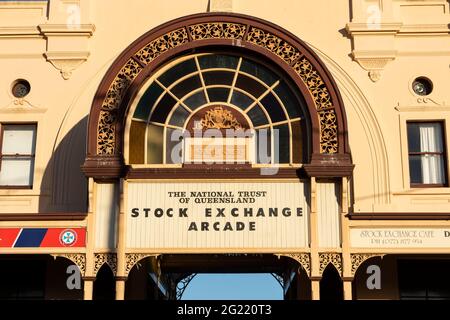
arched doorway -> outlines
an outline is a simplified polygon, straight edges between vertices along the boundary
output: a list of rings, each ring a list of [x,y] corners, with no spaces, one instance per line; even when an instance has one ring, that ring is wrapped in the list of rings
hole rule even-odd
[[[148,257],[137,261],[130,271],[126,281],[125,300],[179,300],[197,297],[207,300],[222,299],[227,296],[230,300],[230,293],[216,291],[227,286],[227,290],[232,290],[232,282],[224,283],[228,279],[238,281],[251,283],[258,280],[264,282],[258,284],[259,290],[272,290],[267,295],[248,288],[244,294],[247,299],[257,299],[263,297],[272,297],[272,299],[305,300],[310,299],[310,286],[307,271],[296,261],[287,257],[279,257],[267,254],[203,254],[192,255],[170,254],[156,257]],[[217,281],[217,283],[208,283],[206,288],[204,282],[202,287],[212,291],[204,292],[198,292],[199,288],[195,288],[196,280],[203,276],[208,279]],[[193,291],[186,296],[184,295],[190,287]]]

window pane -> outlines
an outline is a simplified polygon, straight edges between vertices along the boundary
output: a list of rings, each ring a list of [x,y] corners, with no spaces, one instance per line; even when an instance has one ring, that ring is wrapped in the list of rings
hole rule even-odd
[[[231,102],[234,105],[242,109],[243,110],[245,110],[255,101],[247,95],[244,94],[238,91],[234,90],[232,95]]]
[[[208,94],[210,101],[211,102],[227,102],[229,94],[229,89],[227,88],[209,88],[211,89],[207,89]]]
[[[175,86],[175,87],[170,90],[174,95],[180,99],[199,88],[202,87],[201,81],[198,75],[195,75],[195,76],[187,78]]]
[[[419,155],[413,155],[409,157],[410,181],[412,183],[422,183],[422,177],[421,160],[421,156]]]
[[[4,125],[3,139],[2,154],[20,154],[29,155],[34,154],[35,150],[36,125]]]
[[[419,124],[417,123],[408,123],[407,125],[408,139],[408,146],[409,152],[420,152],[420,141]]]
[[[272,93],[269,93],[265,98],[261,100],[261,103],[268,113],[273,123],[286,120],[286,116],[281,106]]]
[[[159,126],[153,125],[149,125],[147,131],[147,164],[163,164],[163,143],[164,141],[163,136],[163,132],[164,128]]]
[[[0,176],[0,186],[32,186],[32,175],[34,168],[34,163],[33,159],[13,159],[3,158],[1,165]]]
[[[179,106],[172,115],[169,124],[176,126],[183,127],[184,124],[189,115],[189,113],[184,107],[180,106]]]
[[[303,161],[303,148],[302,133],[302,129],[301,122],[300,121],[296,121],[291,123],[292,131],[292,137],[293,143],[292,141],[293,148],[292,153],[293,151],[293,163],[302,163]]]
[[[157,83],[153,83],[147,90],[142,97],[137,107],[133,116],[134,118],[143,120],[147,120],[150,113],[150,112],[154,106],[155,103],[159,97],[163,92],[163,90]]]
[[[236,68],[238,64],[238,58],[234,56],[222,55],[206,55],[198,58],[201,69],[219,68],[236,69]]]
[[[144,164],[145,152],[144,145],[145,147],[145,135],[146,123],[136,121],[132,121],[130,131],[129,141],[130,146],[129,151],[129,160],[130,164]]]
[[[443,145],[441,127],[440,123],[424,123],[420,125],[419,131],[420,133],[420,144],[421,152],[443,152]]]
[[[284,105],[287,111],[289,116],[291,119],[300,117],[302,116],[301,107],[299,104],[300,103],[288,86],[285,82],[281,82],[274,90]]]
[[[207,103],[207,101],[203,90],[201,91],[196,93],[192,95],[184,100],[184,104],[188,106],[191,110],[194,110],[202,106]]]
[[[421,162],[421,168],[423,179],[423,183],[428,184],[445,184],[444,167],[443,155],[433,155],[427,154],[420,156]]]
[[[174,82],[182,77],[194,72],[198,70],[197,69],[196,64],[194,59],[190,59],[190,60],[185,61],[173,67],[167,71],[161,76],[160,76],[158,80],[165,86],[168,87]]]
[[[263,66],[252,61],[251,61],[244,59],[241,64],[240,71],[250,74],[260,79],[268,85],[270,86],[275,83],[278,79],[278,77],[271,71],[267,68]]]
[[[278,163],[290,163],[290,155],[289,128],[287,124],[284,125],[274,126],[274,151],[275,153],[277,143],[275,130],[278,130],[278,145],[279,147],[278,152]],[[276,154],[274,154],[275,158],[275,162],[276,162],[277,156]]]
[[[168,115],[177,102],[170,94],[166,93],[156,107],[151,117],[151,121],[162,123],[165,123],[166,120]]]
[[[176,140],[177,137],[180,136],[181,130],[179,129],[175,129],[167,128],[166,131],[166,163],[169,164],[182,163],[182,156],[181,152],[182,148],[181,149],[182,144],[180,144],[182,140]],[[178,154],[176,154],[177,149],[178,150],[179,150]],[[174,154],[172,157],[172,152],[174,152]]]
[[[205,83],[205,85],[232,85],[233,80],[235,75],[236,74],[232,72],[220,71],[213,71],[209,72],[205,72],[204,71],[203,76]]]
[[[254,127],[256,127],[267,124],[269,123],[267,118],[265,114],[259,105],[256,105],[247,113],[250,118],[252,122]]]
[[[236,86],[244,91],[249,93],[253,96],[257,98],[259,98],[263,93],[267,91],[267,88],[264,86],[259,82],[247,76],[240,74],[237,79]]]
[[[257,163],[262,164],[270,164],[271,162],[271,132],[270,128],[263,128],[265,129],[260,129],[256,130],[256,155]]]

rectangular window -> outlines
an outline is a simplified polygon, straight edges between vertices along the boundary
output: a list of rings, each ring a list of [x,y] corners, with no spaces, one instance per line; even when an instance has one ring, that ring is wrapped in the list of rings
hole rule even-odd
[[[432,187],[447,186],[446,167],[446,159],[445,155],[443,129],[442,123],[438,122],[409,122],[407,125],[408,136],[409,164],[411,186],[422,187],[420,186]]]
[[[36,132],[36,125],[32,124],[16,125],[9,125],[5,124],[0,126],[0,142],[1,146],[0,159],[0,187],[16,187],[31,188],[33,183],[34,162],[35,156]]]

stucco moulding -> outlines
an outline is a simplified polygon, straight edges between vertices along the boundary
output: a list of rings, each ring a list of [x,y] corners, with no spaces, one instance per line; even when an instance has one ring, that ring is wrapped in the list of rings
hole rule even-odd
[[[72,72],[88,59],[90,52],[48,52],[44,54],[44,55],[49,62],[57,69],[61,72],[62,77],[66,80],[70,79]]]
[[[445,101],[439,102],[432,98],[426,97],[418,97],[415,101],[409,104],[402,104],[398,102],[395,108],[398,112],[408,112],[429,111],[450,111],[450,105]]]
[[[46,58],[54,67],[60,71],[63,78],[67,80],[72,76],[72,72],[88,59],[90,53],[87,51],[83,51],[83,49],[87,49],[87,43],[85,48],[72,48],[72,50],[56,51],[49,51],[44,54]],[[63,37],[70,37],[85,38],[86,40],[92,36],[95,31],[95,26],[92,24],[68,25],[56,24],[40,24],[38,27],[42,35],[46,38],[49,43],[51,43],[53,39],[57,39]]]
[[[378,81],[381,77],[381,73],[389,62],[394,60],[397,55],[397,51],[353,51],[352,54],[353,58],[364,70],[368,71],[369,78],[374,82]]]
[[[44,113],[48,110],[47,109],[36,106],[32,104],[27,100],[23,98],[19,98],[17,99],[13,99],[9,104],[5,106],[0,108],[0,113],[4,113],[2,114],[9,113]]]

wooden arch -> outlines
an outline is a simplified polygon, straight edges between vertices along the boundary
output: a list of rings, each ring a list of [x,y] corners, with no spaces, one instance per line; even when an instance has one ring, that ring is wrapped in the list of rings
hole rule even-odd
[[[183,17],[164,24],[146,33],[130,45],[115,61],[105,75],[94,97],[89,117],[88,138],[88,153],[83,169],[87,176],[99,179],[119,178],[124,173],[123,156],[123,137],[128,105],[147,78],[162,65],[178,55],[206,47],[221,47],[236,48],[267,57],[271,62],[283,69],[304,97],[309,113],[312,129],[312,153],[308,163],[303,166],[308,176],[325,177],[351,176],[353,167],[347,140],[347,127],[343,103],[337,87],[331,75],[321,60],[305,43],[292,34],[276,25],[250,16],[226,13],[206,13]]]

